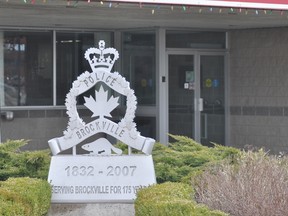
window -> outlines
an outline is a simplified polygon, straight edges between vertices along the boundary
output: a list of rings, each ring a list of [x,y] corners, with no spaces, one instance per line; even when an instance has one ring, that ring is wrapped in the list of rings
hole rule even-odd
[[[0,73],[3,80],[1,83],[1,91],[5,93],[1,100],[1,104],[4,106],[25,106],[52,105],[53,101],[53,89],[52,85],[53,81],[52,42],[52,32],[24,32],[7,31],[0,33],[0,37],[3,45],[2,51],[4,58],[0,60]]]
[[[93,47],[98,47],[98,40],[105,40],[106,44],[106,48],[112,46],[111,42],[112,40],[112,32],[83,33],[77,33],[57,32],[56,37],[56,52],[57,60],[56,58],[57,66],[57,105],[64,105],[66,96],[72,86],[73,81],[76,80],[79,75],[84,72],[87,71],[91,72],[92,71],[88,62],[84,57],[85,52],[88,48]],[[83,97],[79,97],[78,104],[83,104]]]
[[[130,83],[130,87],[134,89],[137,100],[138,107],[141,106],[149,106],[156,107],[156,65],[155,61],[156,57],[156,45],[155,43],[156,39],[154,31],[136,31],[134,32],[127,32],[123,33],[122,38],[122,63],[123,67],[121,71],[123,75]],[[156,119],[151,112],[148,117],[145,113],[145,115],[139,111],[135,120],[138,129],[141,135],[156,138]]]
[[[198,48],[221,49],[225,48],[225,32],[197,32],[181,31],[177,31],[169,30],[171,31],[167,31],[166,38],[166,47],[169,48]]]
[[[90,67],[88,63],[84,58],[84,54],[87,49],[94,46],[94,37],[93,33],[85,33],[81,34],[75,33],[57,33],[56,40],[57,60],[56,58],[57,66],[57,86],[56,90],[57,94],[57,105],[64,105],[66,96],[72,86],[72,82],[82,73],[86,71],[90,71]]]
[[[124,75],[130,82],[131,88],[135,90],[135,94],[139,105],[156,105],[156,80],[155,51],[155,32],[148,31],[140,32],[127,32],[123,34],[123,67],[124,67],[122,71]]]
[[[113,34],[109,32],[77,33],[78,32],[62,32],[60,31],[56,33],[56,77],[53,77],[53,36],[52,31],[10,31],[0,31],[0,106],[53,106],[53,92],[56,92],[56,105],[64,105],[66,96],[72,86],[73,81],[82,73],[86,71],[92,71],[87,61],[84,57],[84,54],[87,49],[94,46],[98,47],[98,40],[105,40],[107,47],[113,46]],[[53,89],[53,80],[56,80],[56,89]],[[82,104],[83,100],[78,103]]]

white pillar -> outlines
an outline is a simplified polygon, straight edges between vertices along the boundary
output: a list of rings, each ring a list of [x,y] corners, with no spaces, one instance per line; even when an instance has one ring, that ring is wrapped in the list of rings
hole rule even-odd
[[[0,33],[0,114],[5,101],[4,100],[4,34],[1,30]],[[2,142],[2,133],[1,129],[2,119],[1,114],[0,117],[0,145]]]
[[[166,33],[165,29],[164,29],[159,28],[157,32],[157,37],[156,41],[157,45],[156,54],[157,64],[158,80],[159,88],[158,93],[159,91],[157,103],[158,103],[158,120],[157,125],[159,133],[159,142],[163,144],[168,144],[168,135],[169,129],[168,124],[169,126],[168,115],[168,77],[168,72],[166,58]]]
[[[2,106],[6,104],[5,103],[4,98],[5,100],[4,93],[4,34],[1,30],[0,33],[0,110]]]

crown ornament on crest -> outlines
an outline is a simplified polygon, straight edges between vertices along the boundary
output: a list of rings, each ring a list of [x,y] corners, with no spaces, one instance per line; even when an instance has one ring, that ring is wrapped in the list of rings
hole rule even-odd
[[[89,63],[93,72],[97,70],[98,69],[102,69],[106,70],[111,71],[112,68],[115,62],[119,57],[119,54],[117,50],[113,48],[105,48],[105,42],[104,40],[100,40],[98,44],[99,46],[99,48],[89,48],[85,53],[85,58]]]

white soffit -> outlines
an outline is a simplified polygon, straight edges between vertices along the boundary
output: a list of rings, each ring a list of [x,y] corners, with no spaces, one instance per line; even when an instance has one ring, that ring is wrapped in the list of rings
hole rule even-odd
[[[288,27],[288,9],[284,9],[278,10],[253,8],[231,7],[201,6],[199,2],[218,2],[220,1],[204,0],[140,0],[42,0],[27,0],[26,3],[22,0],[0,0],[0,28],[48,28],[72,29],[99,30],[146,28],[156,27],[169,28],[213,29],[220,30],[235,29]],[[259,0],[241,0],[244,1],[261,1]],[[273,0],[261,0],[266,2]],[[288,6],[288,0],[277,0],[280,1],[287,1]]]
[[[140,0],[109,0],[109,2],[127,3],[148,4],[153,4],[174,5],[196,6],[219,7],[230,7],[239,8],[260,9],[283,10],[288,10],[288,0],[244,0],[240,1],[226,0],[221,1],[215,0]]]

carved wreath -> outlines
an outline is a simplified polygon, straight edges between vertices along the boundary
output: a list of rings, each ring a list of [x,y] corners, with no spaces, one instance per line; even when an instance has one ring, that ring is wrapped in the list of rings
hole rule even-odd
[[[69,92],[66,96],[65,105],[67,109],[67,115],[69,116],[69,120],[67,128],[63,133],[65,138],[68,139],[73,135],[74,128],[75,129],[82,127],[86,124],[79,116],[77,109],[77,103],[76,99],[79,94],[79,88],[86,88],[84,92],[90,89],[91,86],[87,87],[83,81],[93,74],[87,71],[83,73],[73,82],[72,87]],[[123,89],[124,94],[127,98],[127,107],[125,115],[118,124],[120,127],[127,128],[129,131],[130,137],[134,139],[140,134],[136,129],[136,125],[134,121],[136,108],[137,104],[137,99],[134,93],[134,90],[130,89],[130,85],[128,81],[117,72],[109,73],[115,80],[118,84],[120,84]],[[92,87],[96,85],[95,83]]]

